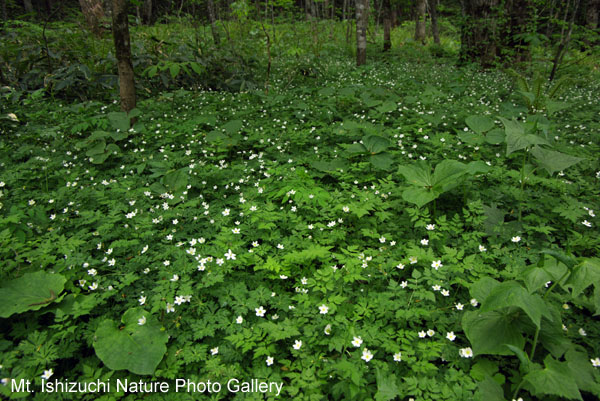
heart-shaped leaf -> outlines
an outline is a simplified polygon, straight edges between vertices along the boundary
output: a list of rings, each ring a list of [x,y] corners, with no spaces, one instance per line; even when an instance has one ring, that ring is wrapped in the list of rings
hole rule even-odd
[[[22,313],[29,310],[37,310],[57,300],[58,296],[63,290],[66,279],[61,275],[39,271],[32,273],[27,273],[19,278],[5,282],[0,289],[0,316],[2,318],[7,318],[16,313]]]

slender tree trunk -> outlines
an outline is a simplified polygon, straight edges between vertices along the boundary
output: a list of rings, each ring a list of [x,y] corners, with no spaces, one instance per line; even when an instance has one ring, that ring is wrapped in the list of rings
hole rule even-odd
[[[437,18],[437,1],[439,0],[429,0],[429,2],[428,2],[431,18],[432,32],[434,43],[439,45],[440,43],[439,31],[438,27]]]
[[[383,0],[383,23],[384,35],[383,52],[387,51],[391,49],[391,7],[390,0]]]
[[[553,63],[553,67],[549,77],[549,81],[553,81],[555,77],[558,67],[562,60],[567,50],[568,45],[570,41],[574,23],[577,12],[580,2],[580,0],[575,0],[573,11],[569,22],[569,26],[567,34],[560,43],[557,50]]]
[[[600,0],[589,0],[587,5],[586,16],[586,27],[589,29],[594,30],[598,29],[599,14],[600,8]]]
[[[367,22],[368,0],[356,0],[356,27],[357,49],[357,66],[360,66],[366,63],[366,49],[367,43],[366,39],[367,31]]]
[[[89,29],[96,37],[100,37],[102,30],[101,22],[104,17],[104,12],[101,0],[79,0],[80,6],[83,14],[85,18]]]
[[[128,112],[136,107],[136,98],[134,77],[134,73],[131,59],[130,38],[128,26],[127,0],[112,0],[112,15],[113,35],[118,68],[119,82],[121,105],[122,110]]]
[[[497,15],[497,9],[500,0],[461,0],[464,23],[461,28],[461,59],[465,60],[478,61],[483,67],[490,67],[495,63],[498,51]]]
[[[207,4],[209,19],[209,21],[211,25],[211,30],[213,38],[215,45],[219,45],[220,43],[220,38],[217,26],[216,25],[215,9],[213,0],[207,0]]]
[[[32,13],[34,11],[33,8],[31,0],[23,0],[24,7],[26,12],[28,13]]]
[[[147,25],[151,24],[153,20],[153,5],[152,0],[144,0],[143,6],[142,9],[142,22]]]
[[[391,11],[391,24],[392,28],[394,28],[398,26],[398,13],[397,6],[394,6]]]
[[[423,44],[426,44],[426,25],[425,21],[426,15],[426,0],[416,0],[416,16],[415,37],[415,41],[419,41]]]
[[[7,21],[8,18],[7,15],[6,0],[1,0],[0,3],[1,10],[2,16],[3,21]]]

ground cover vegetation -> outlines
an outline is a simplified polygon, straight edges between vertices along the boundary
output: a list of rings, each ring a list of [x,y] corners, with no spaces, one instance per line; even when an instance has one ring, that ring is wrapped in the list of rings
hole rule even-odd
[[[600,209],[600,90],[597,27],[597,1],[465,2],[377,2],[365,5],[318,2],[295,3],[158,2],[140,1],[130,3],[128,24],[110,15],[120,4],[88,1],[65,3],[5,0],[0,50],[2,88],[0,108],[0,372],[2,396],[11,399],[159,399],[592,400],[600,397],[600,240],[597,214]],[[180,378],[196,383],[219,382],[223,390],[151,392],[142,388],[109,392],[39,393],[42,381],[175,383]],[[129,30],[134,92],[123,92],[122,59],[110,30],[111,20]],[[226,392],[230,379],[284,383],[281,392]],[[11,387],[21,380],[31,380],[35,394]]]

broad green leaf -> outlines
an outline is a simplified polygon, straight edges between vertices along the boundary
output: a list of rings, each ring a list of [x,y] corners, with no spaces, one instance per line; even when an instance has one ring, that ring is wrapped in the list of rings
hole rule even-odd
[[[505,126],[505,130],[507,147],[506,155],[508,156],[515,151],[539,144],[548,144],[545,139],[537,135],[528,133],[525,129],[525,125],[515,120],[508,120],[499,116],[499,118]]]
[[[490,144],[496,145],[504,142],[506,136],[503,130],[499,128],[496,128],[486,133],[485,137],[485,141]]]
[[[498,363],[485,358],[480,358],[471,368],[469,374],[471,377],[478,381],[484,380],[486,376],[490,377],[499,371]]]
[[[566,284],[572,286],[572,296],[575,297],[579,296],[587,287],[593,284],[597,287],[600,286],[600,259],[594,258],[587,258],[577,266],[574,269]]]
[[[126,112],[110,112],[107,117],[112,126],[115,130],[119,130],[125,132],[129,130],[130,126],[130,119]]]
[[[346,151],[351,154],[359,153],[363,153],[367,152],[367,150],[365,146],[363,144],[359,143],[353,143],[346,148]]]
[[[226,137],[226,135],[222,133],[215,130],[213,130],[208,133],[205,138],[207,142],[216,142],[223,141]]]
[[[289,263],[305,263],[317,259],[324,258],[330,255],[330,247],[326,247],[315,245],[311,245],[310,247],[304,250],[300,251],[291,252],[285,255],[284,260]]]
[[[532,394],[536,396],[547,395],[559,396],[568,399],[582,400],[575,378],[572,371],[566,362],[559,362],[548,355],[544,361],[545,369],[535,370],[525,375],[523,379],[529,384]]]
[[[473,175],[483,174],[488,173],[491,169],[492,168],[485,163],[486,162],[480,161],[471,161],[473,162],[469,162],[466,166],[466,173]]]
[[[547,282],[552,281],[552,277],[545,269],[535,266],[530,266],[523,274],[523,278],[528,291],[532,293],[543,287]]]
[[[507,346],[518,358],[521,363],[521,369],[526,373],[530,371],[532,367],[528,356],[524,351],[523,349],[515,347],[514,345],[507,344]]]
[[[408,202],[417,205],[419,208],[439,197],[433,191],[420,187],[416,188],[409,188],[403,191],[402,196],[403,199]]]
[[[38,310],[57,300],[59,295],[63,290],[66,279],[61,275],[40,271],[32,273],[27,273],[16,279],[4,282],[0,290],[0,318],[7,318],[16,313],[21,313],[31,310]]]
[[[488,117],[484,116],[476,115],[472,115],[467,117],[465,121],[468,127],[478,134],[482,134],[492,129],[495,125],[493,120]]]
[[[445,192],[455,187],[460,183],[460,179],[466,172],[466,165],[460,162],[453,160],[444,160],[436,166],[431,180],[434,191],[441,193]]]
[[[394,111],[397,109],[397,106],[395,102],[391,101],[385,101],[383,104],[378,107],[377,108],[376,110],[381,113],[386,113]]]
[[[347,164],[344,160],[338,159],[334,159],[330,161],[318,160],[310,161],[310,165],[317,170],[323,172],[328,172],[337,171],[341,169],[347,169]]]
[[[531,151],[531,153],[535,158],[541,167],[543,168],[551,175],[556,172],[564,170],[585,159],[559,152],[545,149],[538,146],[535,146]]]
[[[390,145],[389,140],[383,137],[375,135],[370,135],[362,138],[362,143],[369,153],[373,154],[377,154],[382,152],[387,149]]]
[[[173,63],[169,65],[169,70],[170,74],[173,79],[176,78],[180,71],[181,67],[179,64],[178,64]]]
[[[548,113],[548,117],[555,113],[559,111],[563,110],[569,107],[571,105],[570,104],[566,102],[554,101],[550,100],[546,101],[546,109]]]
[[[600,394],[600,383],[597,379],[597,375],[594,368],[589,360],[588,354],[582,347],[574,347],[566,353],[565,358],[568,366],[572,372],[579,389],[595,394]]]
[[[178,191],[183,189],[187,186],[188,182],[189,176],[186,169],[180,169],[175,171],[170,172],[163,177],[161,181],[165,186],[169,188],[170,191]]]
[[[593,299],[595,310],[594,316],[599,316],[600,314],[600,285],[596,285],[594,290]]]
[[[139,375],[152,375],[167,350],[166,346],[169,336],[160,323],[148,312],[141,308],[137,307],[126,311],[121,320],[122,325],[108,319],[101,322],[95,333],[93,345],[97,356],[110,370],[126,370]],[[140,325],[140,319],[145,319],[145,323]]]
[[[494,287],[482,303],[481,312],[495,311],[512,306],[520,308],[525,312],[536,326],[540,327],[542,314],[548,314],[545,303],[539,295],[533,294],[529,294],[527,290],[515,281],[506,281]]]
[[[483,144],[484,139],[485,138],[480,135],[469,132],[459,132],[458,135],[459,139],[463,142],[469,145],[479,145]]]
[[[378,366],[376,369],[377,392],[375,395],[375,401],[388,401],[394,399],[402,394],[398,386],[396,377],[393,373],[389,374],[383,374]]]
[[[565,332],[562,327],[561,313],[556,306],[549,306],[549,310],[551,318],[552,319],[542,318],[542,322],[539,337],[539,341],[542,346],[551,353],[554,357],[559,358],[568,350],[573,346],[572,342],[566,337]]]
[[[223,129],[230,135],[238,133],[242,128],[243,124],[241,120],[232,120],[223,125]]]
[[[521,328],[514,315],[495,311],[482,313],[478,311],[469,311],[464,314],[462,321],[462,327],[473,348],[474,355],[488,354],[495,355],[511,355],[512,351],[505,344],[510,344],[520,349],[524,348],[525,340],[521,333]]]
[[[390,169],[394,162],[394,158],[391,154],[386,152],[381,153],[372,155],[369,158],[369,160],[374,167],[381,170],[390,170]]]
[[[86,156],[93,157],[97,155],[102,154],[105,152],[106,144],[104,140],[100,140],[95,143],[94,146],[90,147],[86,152]]]
[[[478,383],[477,391],[474,396],[474,401],[505,401],[504,392],[500,384],[497,382],[490,376],[486,376],[483,380]]]
[[[480,302],[484,301],[492,290],[496,287],[500,285],[500,282],[490,277],[483,277],[476,282],[471,285],[470,292],[471,296],[476,299]]]
[[[110,135],[111,134],[105,131],[97,131],[99,130],[95,131],[87,138],[88,143],[96,140],[104,140],[104,139],[109,137]]]
[[[406,166],[401,166],[398,168],[398,172],[403,175],[409,184],[418,186],[423,187],[432,187],[431,169],[429,165],[423,161],[420,161],[412,165]]]

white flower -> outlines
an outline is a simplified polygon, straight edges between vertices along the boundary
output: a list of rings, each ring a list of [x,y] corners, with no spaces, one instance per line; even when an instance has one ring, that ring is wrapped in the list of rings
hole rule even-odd
[[[230,213],[230,209],[224,209],[222,213],[223,216],[228,216]]]
[[[426,336],[426,332],[424,331],[420,331],[418,334],[420,338],[425,338]]]
[[[171,279],[169,280],[174,282],[179,280],[179,276],[176,274],[175,273]]]
[[[302,341],[300,340],[295,340],[294,345],[293,343],[293,347],[295,350],[299,350],[300,349],[302,345]]]
[[[406,288],[408,284],[407,281],[402,281],[400,284],[400,285],[402,288]]]
[[[449,332],[446,334],[446,338],[451,341],[454,341],[456,337],[457,336],[453,333],[455,332]]]
[[[277,247],[279,249],[284,249],[284,246],[282,244],[278,244]]]
[[[420,241],[421,245],[426,246],[429,244],[429,240],[427,239],[423,239]]]
[[[408,258],[410,259],[409,260],[410,264],[416,264],[418,260],[417,259],[416,257],[412,256]]]
[[[436,260],[438,261],[433,261],[431,265],[431,267],[435,268],[435,270],[438,270],[438,268],[443,267],[443,263],[442,265],[441,260]]]
[[[170,265],[170,261],[168,260],[164,260],[166,261],[163,261],[164,266],[168,266]]]
[[[579,328],[578,333],[582,336],[587,336],[587,334],[585,330],[583,328]]]
[[[460,303],[456,303],[458,304],[455,304],[455,308],[458,310],[463,310],[464,306],[464,305]]]
[[[260,308],[255,308],[256,316],[260,317],[264,317],[264,315],[266,312],[266,311],[263,307],[263,306],[258,307]]]
[[[327,314],[329,309],[324,303],[323,305],[319,306],[320,315],[321,314]]]
[[[173,305],[169,303],[167,303],[166,306],[166,312],[168,313],[175,312],[175,309]]]
[[[398,352],[393,355],[393,357],[395,362],[400,362],[401,360],[401,352]]]
[[[230,248],[228,251],[224,256],[225,256],[227,260],[236,260],[236,256],[232,251]]]
[[[138,300],[140,304],[140,305],[144,305],[146,301],[146,296],[140,296],[140,298]]]
[[[469,347],[465,348],[461,348],[459,351],[459,355],[464,358],[469,358],[473,357],[473,352],[471,348]]]
[[[97,274],[97,270],[95,269],[90,269],[86,272],[91,276],[95,276]]]
[[[141,254],[145,253],[149,248],[149,246],[147,245],[145,246],[144,246],[143,250],[142,248]]]
[[[366,348],[364,348],[362,354],[361,359],[368,363],[373,357],[373,355],[371,351]]]
[[[478,301],[474,298],[473,297],[470,301],[470,303],[473,307],[477,307],[478,305]]]
[[[426,226],[426,230],[430,231],[435,230],[435,224],[429,224]]]
[[[180,305],[185,302],[185,298],[182,296],[176,296],[174,302],[176,305]]]
[[[384,243],[386,242],[386,238],[382,236],[382,237],[379,238],[380,243]]]
[[[405,265],[401,263],[399,263],[396,267],[396,268],[401,270],[404,269]]]
[[[327,324],[325,328],[324,327],[324,332],[326,335],[330,335],[331,333],[332,328],[331,324]]]
[[[585,226],[590,228],[591,226],[592,228],[592,223],[591,223],[586,220],[585,220],[581,223]]]
[[[521,238],[520,236],[515,236],[511,238],[511,240],[513,243],[517,243],[520,242]]]
[[[92,290],[92,291],[97,289],[98,287],[98,286],[97,282],[95,282],[91,285],[87,287],[91,290]]]
[[[271,366],[274,362],[274,358],[270,356],[269,355],[266,359],[266,362],[267,366]]]
[[[34,202],[36,201],[32,199],[28,201],[28,204],[31,206],[35,205],[36,202]]]
[[[108,263],[109,266],[114,266],[116,262],[117,261],[113,258],[109,260]]]
[[[146,322],[147,321],[145,316],[143,316],[139,319],[138,320],[138,325],[140,325],[140,326],[145,324]]]
[[[363,342],[362,338],[359,336],[355,336],[351,342],[354,347],[360,347]]]
[[[233,228],[232,231],[233,234],[240,234],[240,229],[238,228]]]
[[[596,367],[600,367],[600,358],[595,358],[590,360],[593,366]]]
[[[47,369],[49,370],[44,370],[43,374],[41,376],[43,379],[48,380],[53,374],[53,369]]]
[[[487,250],[485,246],[481,245],[479,245],[479,251],[481,252],[485,252]]]
[[[351,209],[347,206],[345,206],[342,208],[344,212],[348,213],[350,210]]]
[[[429,337],[433,337],[431,336],[435,335],[435,331],[431,329],[430,328],[427,332],[427,334]]]
[[[217,355],[219,350],[219,348],[217,347],[213,348],[210,351],[212,355]]]

